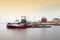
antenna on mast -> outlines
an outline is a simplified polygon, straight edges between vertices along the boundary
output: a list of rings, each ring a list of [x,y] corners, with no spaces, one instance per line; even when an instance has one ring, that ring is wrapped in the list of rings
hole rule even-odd
[[[24,8],[22,8],[22,16],[24,16]]]

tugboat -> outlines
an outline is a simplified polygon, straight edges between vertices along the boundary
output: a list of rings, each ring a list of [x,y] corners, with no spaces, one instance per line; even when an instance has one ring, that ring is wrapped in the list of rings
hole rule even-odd
[[[22,16],[21,21],[20,23],[19,20],[15,20],[17,21],[13,23],[7,23],[7,28],[27,28],[28,27],[26,21],[26,16]]]

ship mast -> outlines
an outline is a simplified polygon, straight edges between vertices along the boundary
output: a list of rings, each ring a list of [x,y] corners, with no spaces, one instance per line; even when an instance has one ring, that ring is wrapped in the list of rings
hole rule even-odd
[[[23,16],[21,16],[21,23],[26,23],[26,16],[24,16],[24,10],[22,8]]]

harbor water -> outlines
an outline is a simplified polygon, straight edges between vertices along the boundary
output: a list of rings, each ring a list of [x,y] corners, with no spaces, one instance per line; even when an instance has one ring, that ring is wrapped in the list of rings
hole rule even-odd
[[[60,40],[60,26],[51,26],[51,28],[33,28],[21,29],[8,29],[6,28],[6,24],[0,24],[0,40]]]

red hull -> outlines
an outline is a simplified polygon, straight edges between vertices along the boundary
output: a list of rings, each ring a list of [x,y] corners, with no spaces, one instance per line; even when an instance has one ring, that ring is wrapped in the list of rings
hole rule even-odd
[[[27,24],[21,26],[17,26],[7,25],[7,28],[27,28]]]

